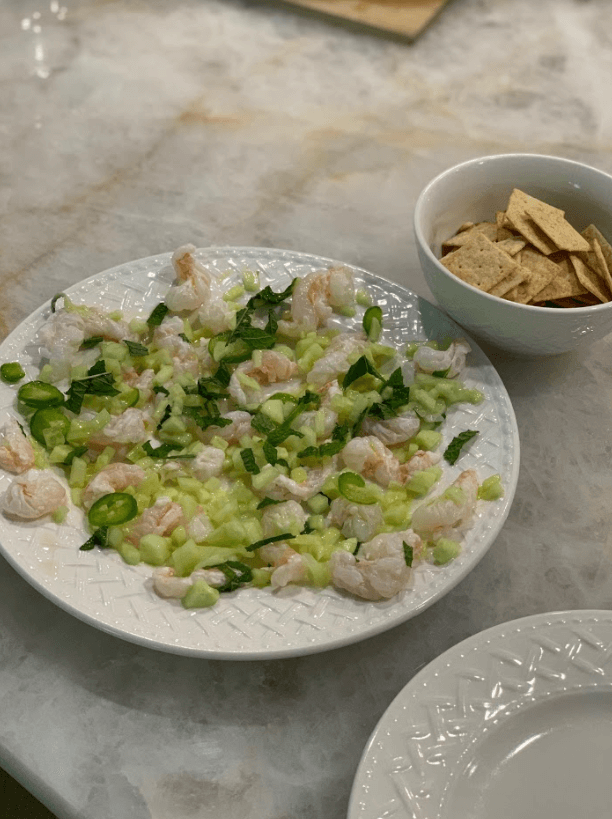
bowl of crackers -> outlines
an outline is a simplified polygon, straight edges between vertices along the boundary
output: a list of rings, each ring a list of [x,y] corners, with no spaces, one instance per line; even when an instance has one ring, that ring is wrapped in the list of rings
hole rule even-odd
[[[520,355],[549,355],[572,351],[612,333],[612,176],[600,170],[566,158],[531,154],[504,154],[477,158],[452,167],[434,178],[422,191],[415,207],[414,226],[419,257],[426,281],[439,305],[471,334],[499,348]]]

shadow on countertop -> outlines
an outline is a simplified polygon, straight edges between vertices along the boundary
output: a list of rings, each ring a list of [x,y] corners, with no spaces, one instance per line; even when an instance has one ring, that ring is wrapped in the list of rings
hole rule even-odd
[[[56,819],[56,817],[15,780],[7,774],[4,770],[0,769],[0,797],[1,815],[7,819]]]

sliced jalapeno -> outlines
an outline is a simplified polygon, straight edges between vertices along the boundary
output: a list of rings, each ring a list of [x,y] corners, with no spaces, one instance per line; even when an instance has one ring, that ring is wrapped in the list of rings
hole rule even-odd
[[[382,328],[382,309],[378,306],[372,306],[367,309],[363,317],[363,328],[369,340],[374,342],[377,341],[380,336]]]
[[[57,387],[42,381],[30,381],[20,387],[18,391],[18,400],[22,402],[26,406],[37,409],[39,408],[56,407],[64,404],[65,399],[63,394]]]
[[[127,493],[110,493],[99,498],[91,507],[88,514],[88,520],[91,526],[95,528],[120,525],[129,521],[136,517],[138,510],[137,502],[133,496]]]
[[[30,430],[33,438],[44,447],[51,448],[59,442],[60,437],[64,438],[69,429],[70,423],[69,419],[61,410],[56,407],[43,407],[35,412],[30,421]]]

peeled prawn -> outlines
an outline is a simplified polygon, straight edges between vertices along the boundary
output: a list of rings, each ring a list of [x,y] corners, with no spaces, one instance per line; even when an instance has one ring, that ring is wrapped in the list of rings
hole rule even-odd
[[[325,323],[331,316],[334,308],[345,308],[354,304],[355,296],[353,273],[347,267],[340,266],[321,271],[311,272],[297,282],[291,298],[291,322],[283,321],[279,322],[279,330],[286,335],[293,336],[313,331]]]
[[[361,542],[370,540],[382,527],[384,522],[381,508],[377,505],[362,505],[353,503],[341,497],[333,499],[327,521],[330,525],[340,528],[345,538],[355,538]]]
[[[154,342],[159,348],[169,350],[174,370],[176,374],[187,372],[193,375],[199,375],[200,360],[193,345],[179,336],[185,331],[181,317],[176,316],[166,320],[154,330]]]
[[[371,478],[381,485],[387,487],[391,481],[401,481],[401,465],[391,451],[377,438],[372,435],[354,438],[348,442],[342,451],[341,456],[345,466],[367,478]]]
[[[35,460],[34,449],[15,418],[10,418],[0,431],[0,467],[14,474],[21,474],[34,466]]]
[[[148,414],[142,410],[131,407],[119,415],[113,417],[103,429],[91,437],[91,445],[104,446],[118,444],[135,444],[143,442],[148,438],[147,425],[149,418]]]
[[[134,337],[125,321],[116,321],[110,318],[96,307],[74,307],[70,310],[63,308],[58,310],[50,316],[41,329],[39,335],[42,354],[54,362],[71,357],[75,354],[85,338],[93,336],[102,336],[105,340],[120,341]]]
[[[424,344],[418,348],[413,357],[413,361],[419,371],[426,373],[443,372],[448,370],[446,377],[451,378],[459,374],[464,368],[467,354],[471,351],[469,344],[464,339],[453,341],[447,350],[436,350]]]
[[[271,350],[264,350],[261,354],[261,363],[257,364],[252,360],[241,363],[232,374],[228,390],[230,394],[239,405],[261,402],[263,396],[258,387],[288,381],[297,371],[297,365],[282,353]],[[252,386],[240,380],[240,375],[246,376],[256,382]]]
[[[192,470],[194,477],[201,481],[205,481],[212,477],[215,477],[221,474],[225,459],[225,455],[224,451],[213,446],[205,446],[196,456],[192,463]]]
[[[367,417],[364,420],[361,427],[362,434],[371,435],[377,438],[384,444],[388,446],[405,442],[412,438],[419,431],[420,425],[420,419],[412,412],[406,412],[393,418],[385,419],[378,419]]]
[[[363,334],[351,333],[343,333],[334,337],[326,349],[324,355],[316,361],[307,375],[307,382],[318,388],[330,382],[334,382],[341,375],[346,373],[351,365],[352,361],[357,359],[366,349],[367,341]]]
[[[398,532],[387,533],[378,535],[368,542],[363,544],[357,557],[349,552],[339,550],[333,553],[330,560],[333,585],[365,599],[374,601],[393,597],[408,586],[411,578],[411,568],[407,565],[404,549],[404,543],[411,547],[414,553],[418,553],[422,547],[421,538],[411,529]]]
[[[415,509],[412,518],[412,527],[416,531],[434,539],[445,536],[458,527],[469,523],[475,511],[478,491],[478,478],[474,469],[469,469],[462,472],[449,488],[437,497],[421,505]]]
[[[94,502],[104,495],[123,491],[129,486],[137,487],[145,478],[145,472],[136,465],[120,463],[112,463],[96,474],[84,489],[82,496],[82,502],[86,509],[90,508]]]
[[[32,469],[14,479],[2,497],[1,502],[2,511],[8,516],[26,520],[33,520],[53,512],[67,502],[67,494],[65,489],[56,477],[48,470]]]
[[[307,470],[307,476],[306,480],[300,483],[282,474],[277,476],[267,488],[266,495],[274,499],[281,500],[288,500],[293,499],[304,501],[312,497],[320,491],[328,477],[335,471],[335,463],[331,462],[323,466]]]
[[[153,570],[153,585],[156,592],[162,597],[179,599],[183,597],[196,580],[202,579],[212,587],[220,587],[226,582],[226,578],[223,572],[217,569],[200,569],[195,571],[190,575],[186,577],[180,577],[176,576],[173,568],[169,567],[159,567]]]
[[[170,310],[177,312],[198,310],[198,316],[202,325],[215,334],[228,330],[233,313],[223,299],[220,284],[212,273],[200,262],[193,255],[196,248],[190,244],[178,248],[173,255],[172,262],[179,284],[172,285],[167,294],[165,301]]]
[[[202,439],[206,442],[210,442],[216,435],[231,444],[237,444],[242,436],[254,434],[251,425],[251,420],[252,416],[247,412],[242,410],[232,411],[233,412],[222,413],[221,417],[231,421],[230,425],[220,426],[210,426],[203,430],[201,434]]]
[[[131,531],[128,539],[136,544],[144,535],[153,534],[163,536],[170,535],[175,528],[185,522],[182,507],[165,496],[158,498],[152,506],[145,509]]]
[[[290,500],[285,502],[265,508],[262,514],[262,522],[263,537],[266,538],[286,533],[297,535],[303,530],[308,516],[306,512],[298,502],[294,500]]]

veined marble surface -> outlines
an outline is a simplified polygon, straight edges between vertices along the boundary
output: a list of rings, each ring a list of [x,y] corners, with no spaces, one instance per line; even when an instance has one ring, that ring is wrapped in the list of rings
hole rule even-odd
[[[517,150],[569,156],[612,173],[612,5],[603,0],[453,0],[414,45],[347,29],[278,5],[234,0],[81,0],[0,0],[0,334],[4,335],[43,301],[77,280],[124,261],[167,251],[183,243],[279,246],[344,259],[431,298],[418,265],[410,224],[417,195],[428,179],[450,165],[473,156]],[[80,623],[46,601],[0,559],[0,762],[63,819],[209,819],[342,819],[361,750],[384,709],[419,668],[453,644],[491,625],[531,613],[572,608],[609,608],[612,603],[612,529],[610,460],[612,452],[612,336],[583,353],[530,362],[490,353],[512,397],[519,424],[523,456],[518,491],[507,524],[483,562],[448,596],[413,621],[361,644],[302,659],[258,663],[204,662],[137,648]]]

